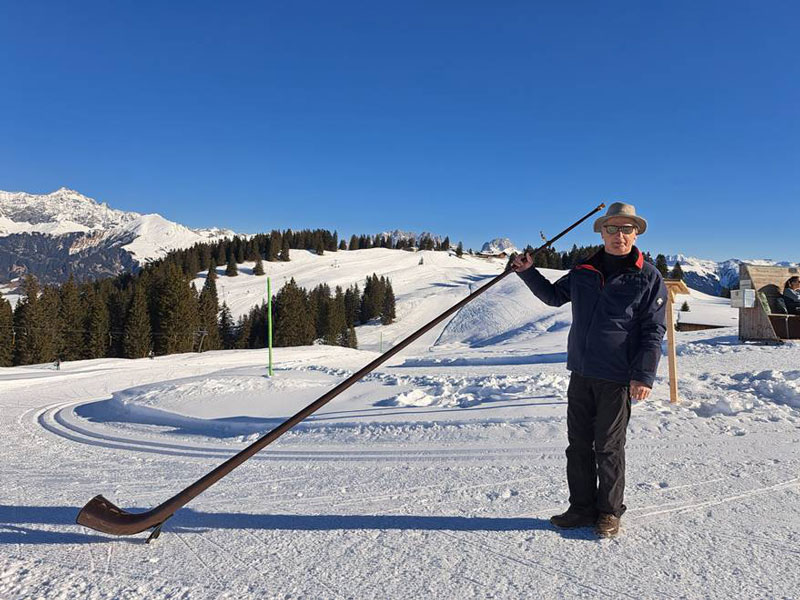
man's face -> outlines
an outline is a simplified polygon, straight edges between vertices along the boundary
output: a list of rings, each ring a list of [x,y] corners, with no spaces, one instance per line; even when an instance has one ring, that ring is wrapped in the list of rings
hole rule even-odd
[[[613,217],[606,221],[601,230],[601,235],[604,241],[605,251],[609,254],[617,256],[623,256],[628,254],[631,250],[637,237],[637,231],[635,222],[625,217]],[[633,228],[632,232],[628,234],[618,231],[614,233],[610,233],[606,230],[608,226],[621,227],[629,226]]]

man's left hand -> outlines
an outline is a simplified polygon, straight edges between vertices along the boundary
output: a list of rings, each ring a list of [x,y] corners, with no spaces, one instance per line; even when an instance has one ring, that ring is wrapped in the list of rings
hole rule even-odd
[[[630,396],[633,401],[637,401],[646,400],[649,396],[651,392],[651,388],[643,383],[635,380],[630,380]]]

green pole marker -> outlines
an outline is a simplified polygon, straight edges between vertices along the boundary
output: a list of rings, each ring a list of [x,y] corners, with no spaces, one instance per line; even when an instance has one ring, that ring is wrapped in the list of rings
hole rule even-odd
[[[272,312],[271,289],[271,284],[269,276],[267,279],[267,334],[269,353],[269,360],[268,371],[269,377],[273,375],[272,341]]]

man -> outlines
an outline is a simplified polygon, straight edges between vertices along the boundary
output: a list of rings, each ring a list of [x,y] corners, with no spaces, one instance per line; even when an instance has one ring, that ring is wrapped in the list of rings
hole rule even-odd
[[[529,254],[515,256],[511,266],[537,297],[548,305],[559,306],[571,301],[573,321],[569,334],[567,368],[571,373],[568,391],[567,427],[568,431],[567,476],[570,493],[568,511],[551,517],[551,523],[560,528],[595,526],[599,536],[612,537],[619,533],[620,519],[626,508],[623,502],[625,475],[625,441],[632,400],[644,400],[650,395],[661,353],[661,343],[666,330],[665,315],[667,292],[659,271],[646,261],[634,243],[647,227],[646,220],[636,215],[635,206],[619,202],[611,204],[606,215],[595,220],[594,231],[601,234],[605,247],[552,284],[532,266],[533,260]]]

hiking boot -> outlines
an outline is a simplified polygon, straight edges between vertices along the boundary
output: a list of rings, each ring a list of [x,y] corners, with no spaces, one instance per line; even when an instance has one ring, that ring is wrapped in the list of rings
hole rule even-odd
[[[598,536],[606,538],[615,537],[619,532],[621,519],[613,514],[605,513],[601,513],[597,521],[595,530]]]
[[[566,529],[595,526],[597,520],[595,516],[583,513],[576,512],[571,510],[568,510],[561,514],[552,516],[550,519],[550,523],[559,528]]]

